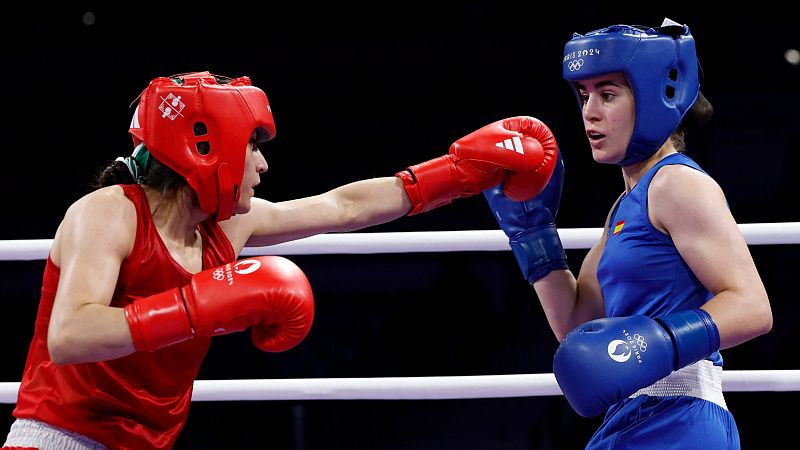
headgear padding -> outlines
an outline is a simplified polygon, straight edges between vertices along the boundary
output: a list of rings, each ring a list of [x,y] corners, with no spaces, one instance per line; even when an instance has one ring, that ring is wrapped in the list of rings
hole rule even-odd
[[[254,131],[259,133],[259,142],[268,140],[275,136],[275,125],[267,97],[262,90],[251,85],[249,77],[230,78],[213,75],[207,71],[155,78],[142,93],[131,123],[130,131],[136,146],[142,141],[155,158],[185,178],[197,196],[200,208],[218,221],[229,219],[240,196],[240,185],[243,178],[246,147]]]
[[[563,62],[563,77],[570,82],[589,79],[615,72],[621,72],[626,76],[634,96],[635,106],[635,124],[625,158],[619,163],[624,166],[644,160],[659,149],[677,127],[685,114],[698,98],[699,88],[698,66],[694,40],[687,26],[666,20],[662,27],[652,28],[624,25],[615,25],[582,35],[575,33],[565,46]]]

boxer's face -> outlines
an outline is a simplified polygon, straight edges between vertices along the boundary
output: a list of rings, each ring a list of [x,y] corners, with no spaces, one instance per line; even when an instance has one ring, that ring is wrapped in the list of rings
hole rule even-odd
[[[246,149],[246,156],[240,196],[234,209],[234,214],[244,214],[250,211],[251,205],[251,198],[255,195],[254,189],[260,182],[260,174],[268,171],[268,165],[263,155],[256,144],[252,143],[248,143]]]
[[[592,149],[593,158],[598,162],[603,163],[616,164],[624,158],[634,127],[635,108],[633,94],[625,76],[621,73],[613,73],[577,82],[576,87],[581,98],[583,122],[587,137]]]

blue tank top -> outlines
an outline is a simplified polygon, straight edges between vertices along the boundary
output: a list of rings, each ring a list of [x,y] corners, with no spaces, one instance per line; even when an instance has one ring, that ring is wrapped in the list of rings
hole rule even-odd
[[[607,240],[598,265],[597,274],[604,300],[606,317],[645,315],[653,318],[686,309],[698,308],[707,302],[712,296],[692,272],[679,253],[670,236],[660,231],[650,222],[648,214],[647,195],[650,183],[659,169],[666,165],[681,164],[705,173],[697,163],[684,154],[676,153],[664,157],[643,176],[630,192],[624,194],[612,213],[607,232]],[[721,355],[717,352],[708,357],[717,365],[722,365]]]

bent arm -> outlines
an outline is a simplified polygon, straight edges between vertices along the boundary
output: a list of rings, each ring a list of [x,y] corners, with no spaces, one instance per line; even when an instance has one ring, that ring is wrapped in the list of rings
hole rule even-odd
[[[568,333],[576,327],[588,321],[605,317],[605,309],[603,296],[597,275],[599,262],[605,247],[609,223],[612,212],[621,198],[620,196],[609,211],[600,239],[590,248],[582,263],[577,280],[571,271],[555,271],[533,284],[552,330],[560,343]]]
[[[605,243],[605,232],[602,238],[589,251],[585,257],[577,279],[570,270],[553,271],[543,278],[537,281],[533,285],[551,328],[557,339],[560,343],[569,331],[583,323],[604,316],[604,309],[602,294],[596,274],[598,262]]]
[[[666,166],[655,176],[648,194],[652,223],[671,236],[679,252],[692,271],[713,296],[702,308],[710,313],[719,331],[721,348],[729,348],[768,332],[772,326],[772,315],[767,294],[747,245],[728,207],[722,191],[713,179],[693,169],[683,166]]]
[[[121,262],[130,251],[135,231],[135,220],[133,228],[125,226],[126,214],[130,214],[118,197],[124,194],[109,188],[88,195],[70,207],[56,234],[51,252],[52,259],[60,269],[60,277],[48,330],[48,349],[52,360],[59,365],[109,360],[130,354],[135,351],[123,308],[109,307],[114,291]]]

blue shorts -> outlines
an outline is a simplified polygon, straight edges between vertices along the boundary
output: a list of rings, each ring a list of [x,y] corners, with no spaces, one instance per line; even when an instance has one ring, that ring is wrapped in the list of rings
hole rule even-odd
[[[678,396],[656,397],[643,395],[633,398],[629,398],[612,406],[608,411],[601,426],[592,437],[586,448],[588,450],[629,450],[640,449],[644,450],[691,449],[714,450],[740,450],[740,443],[738,429],[731,412],[712,402],[689,396]]]

